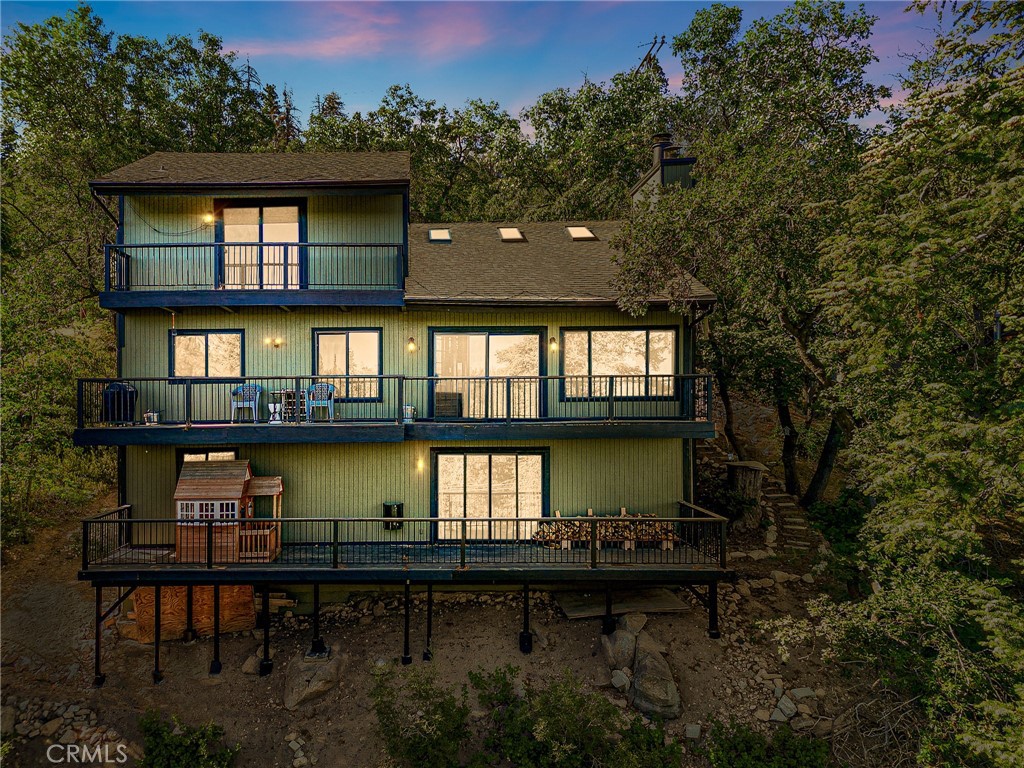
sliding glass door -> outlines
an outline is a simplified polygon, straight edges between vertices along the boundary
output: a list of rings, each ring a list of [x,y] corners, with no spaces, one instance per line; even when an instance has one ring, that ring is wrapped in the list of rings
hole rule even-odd
[[[223,231],[223,282],[226,289],[295,289],[300,287],[299,251],[300,233],[299,207],[295,205],[226,206],[222,211]]]
[[[439,331],[433,334],[433,375],[442,379],[434,385],[434,418],[505,419],[531,419],[540,416],[541,333],[512,331]]]
[[[536,518],[544,515],[544,452],[437,452],[436,457],[436,506],[438,518],[454,522],[439,522],[437,535],[440,540],[461,539],[462,518],[466,520],[467,540],[521,540],[531,537],[538,523],[524,522],[521,518]],[[501,518],[489,522],[484,518]]]

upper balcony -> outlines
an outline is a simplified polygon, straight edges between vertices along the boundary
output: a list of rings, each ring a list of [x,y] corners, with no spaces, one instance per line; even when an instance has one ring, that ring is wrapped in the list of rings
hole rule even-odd
[[[105,246],[105,290],[99,301],[104,308],[273,305],[277,306],[350,305],[399,306],[403,305],[406,250],[402,243],[332,243],[236,242],[224,243],[126,244]]]
[[[296,376],[279,377],[86,379],[78,381],[78,426],[74,439],[78,445],[210,445],[244,443],[336,443],[426,440],[714,437],[711,378],[704,374],[651,376],[526,376],[506,377]]]

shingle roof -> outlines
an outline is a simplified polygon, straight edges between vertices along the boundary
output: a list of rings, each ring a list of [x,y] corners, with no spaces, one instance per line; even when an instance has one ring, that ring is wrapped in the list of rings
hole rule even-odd
[[[226,187],[241,185],[258,185],[323,186],[331,184],[406,184],[410,178],[410,157],[408,152],[350,152],[242,153],[201,153],[157,152],[90,182],[92,186],[99,188],[174,186],[203,186]]]
[[[406,281],[406,303],[450,302],[465,303],[580,303],[613,304],[620,294],[613,286],[618,267],[612,261],[613,250],[609,242],[622,225],[614,221],[575,221],[514,224],[481,223],[411,224],[409,232],[410,273]],[[500,242],[498,226],[518,226],[526,237],[525,242]],[[699,302],[713,302],[715,298],[711,291],[694,279],[689,289],[692,297]],[[566,230],[566,226],[586,226],[597,236],[596,240],[573,241]],[[451,230],[451,242],[428,242],[428,229],[445,228]],[[652,301],[666,301],[665,297],[652,297]]]

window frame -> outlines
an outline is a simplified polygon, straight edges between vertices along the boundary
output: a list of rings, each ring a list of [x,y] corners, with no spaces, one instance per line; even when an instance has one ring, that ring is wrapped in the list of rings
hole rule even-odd
[[[675,325],[653,325],[649,326],[568,326],[559,328],[559,398],[560,402],[588,402],[608,400],[608,395],[593,395],[593,377],[592,336],[593,332],[631,332],[642,331],[646,332],[645,350],[645,373],[636,376],[643,376],[645,380],[644,388],[647,394],[634,396],[618,396],[611,392],[613,400],[624,402],[670,402],[680,400],[682,387],[676,384],[671,395],[650,395],[650,332],[672,331],[675,335],[675,342],[673,346],[672,374],[653,374],[653,376],[680,376],[680,362],[682,358],[682,329]],[[587,366],[588,370],[586,374],[568,374],[565,367],[566,333],[580,333],[587,332]],[[582,375],[588,376],[588,394],[584,396],[566,396],[566,377]]]
[[[172,384],[181,384],[188,380],[218,383],[228,383],[245,379],[245,329],[233,329],[169,329],[168,334],[168,376]],[[204,367],[207,372],[204,376],[180,376],[175,373],[175,339],[179,336],[193,336],[227,335],[234,334],[239,336],[240,362],[238,376],[209,376],[209,342],[206,340]]]
[[[384,332],[382,327],[320,327],[311,329],[311,369],[313,377],[322,377],[326,379],[333,377],[345,377],[345,392],[343,396],[339,396],[336,389],[335,396],[335,402],[364,403],[383,403],[384,391],[383,381],[384,377],[383,344]],[[364,332],[377,332],[377,362],[378,372],[371,376],[355,376],[355,378],[376,378],[378,382],[378,396],[369,398],[348,396],[351,374],[346,373],[345,375],[320,373],[318,364],[319,338],[320,334],[346,336],[346,371],[348,368],[348,334]]]
[[[516,455],[532,455],[541,457],[541,517],[546,518],[551,517],[550,504],[550,446],[541,447],[438,447],[430,449],[430,485],[431,523],[431,542],[450,542],[451,539],[439,539],[439,497],[438,457],[442,455]],[[489,460],[488,483],[488,518],[493,516],[491,475],[492,469]],[[507,543],[510,539],[494,539],[492,535],[486,539],[471,539],[475,542],[484,542]],[[463,508],[464,517],[447,519],[443,522],[456,521],[465,518],[465,501]],[[463,494],[465,498],[465,473]]]
[[[263,290],[263,208],[274,207],[296,206],[298,210],[298,261],[299,281],[297,289],[303,290],[308,288],[308,245],[307,213],[308,197],[261,197],[233,198],[214,198],[213,204],[214,222],[214,241],[217,247],[216,274],[215,280],[218,286],[223,286],[225,277],[225,245],[232,245],[225,242],[224,219],[223,212],[225,208],[259,208],[258,241],[260,245],[259,258],[259,290]],[[275,290],[293,290],[291,289],[271,289]]]

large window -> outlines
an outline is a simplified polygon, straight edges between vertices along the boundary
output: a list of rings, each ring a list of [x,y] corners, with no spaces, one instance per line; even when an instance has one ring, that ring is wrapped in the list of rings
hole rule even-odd
[[[300,241],[301,213],[299,203],[287,204],[263,204],[225,205],[221,212],[223,239],[223,287],[229,289],[294,289],[300,287]]]
[[[380,381],[382,348],[381,343],[381,331],[377,329],[314,329],[314,371],[319,380],[335,384],[336,396],[348,399],[380,399]],[[346,377],[333,379],[329,376]]]
[[[230,378],[243,376],[243,331],[171,331],[171,368],[170,375],[174,377],[189,377]]]
[[[467,521],[467,540],[520,540],[529,538],[536,529],[537,522],[523,522],[522,518],[536,518],[544,515],[544,479],[545,451],[482,451],[467,452],[436,451],[435,456],[437,518],[442,520]],[[439,539],[461,539],[461,522],[438,522]],[[493,522],[481,518],[501,518]]]
[[[565,329],[562,334],[564,396],[570,399],[581,399],[607,397],[610,377],[614,377],[614,396],[620,398],[644,398],[671,397],[675,395],[676,349],[676,329],[643,328],[639,329]]]
[[[483,329],[449,330],[433,331],[433,375],[446,380],[436,382],[434,389],[434,417],[493,419],[507,418],[522,419],[537,418],[540,406],[541,348],[543,333],[535,329]]]

